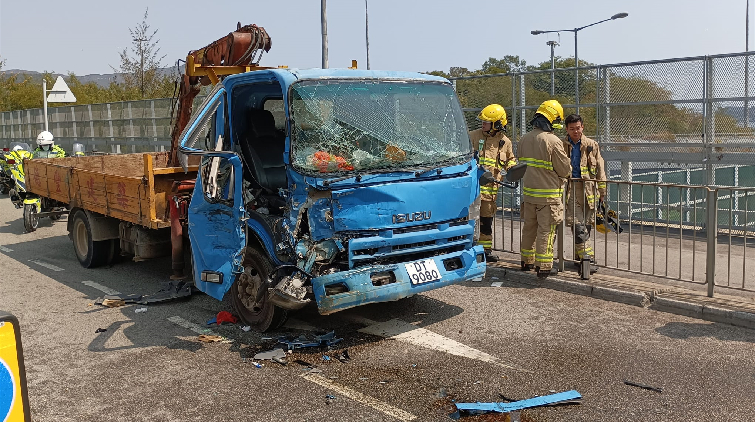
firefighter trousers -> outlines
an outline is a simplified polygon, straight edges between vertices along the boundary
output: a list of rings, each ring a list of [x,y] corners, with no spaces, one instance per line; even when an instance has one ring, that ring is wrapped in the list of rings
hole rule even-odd
[[[521,260],[526,264],[533,264],[542,271],[549,271],[553,265],[553,251],[557,226],[563,221],[563,204],[542,204],[522,203],[521,216],[524,223],[522,231],[521,246]]]
[[[489,255],[492,251],[492,241],[493,227],[492,229],[493,220],[497,208],[495,199],[492,201],[481,201],[480,216],[480,235],[478,244],[483,246],[487,255]]]
[[[571,180],[569,188],[566,209],[566,224],[571,228],[573,236],[575,256],[576,260],[589,259],[593,260],[594,254],[590,238],[591,230],[595,220],[595,192],[585,192],[585,182],[577,180]]]

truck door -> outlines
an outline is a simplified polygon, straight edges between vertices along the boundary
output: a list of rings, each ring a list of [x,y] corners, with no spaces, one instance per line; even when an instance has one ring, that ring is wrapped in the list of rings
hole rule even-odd
[[[219,86],[209,96],[182,136],[180,150],[186,163],[190,156],[199,156],[199,168],[197,180],[188,211],[188,230],[192,249],[194,280],[198,289],[220,300],[233,282],[240,263],[240,255],[246,240],[244,225],[245,214],[242,197],[242,163],[238,156],[230,150],[230,143],[227,134],[226,96],[223,87]]]

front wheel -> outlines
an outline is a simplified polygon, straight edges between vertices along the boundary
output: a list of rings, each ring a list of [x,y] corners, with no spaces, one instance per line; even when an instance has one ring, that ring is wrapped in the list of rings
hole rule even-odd
[[[258,289],[264,288],[264,284],[273,268],[268,259],[259,252],[250,248],[244,260],[245,272],[238,275],[229,291],[230,301],[236,313],[244,323],[261,332],[276,329],[284,323],[287,317],[287,311],[272,304],[264,294],[261,303],[255,303]]]
[[[24,226],[27,232],[33,232],[37,229],[39,222],[39,217],[37,213],[37,208],[36,204],[24,204]]]

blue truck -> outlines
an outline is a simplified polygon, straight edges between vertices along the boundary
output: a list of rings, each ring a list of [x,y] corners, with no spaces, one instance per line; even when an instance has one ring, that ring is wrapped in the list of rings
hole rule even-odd
[[[263,331],[276,328],[285,320],[287,311],[298,309],[314,300],[322,315],[365,304],[397,300],[423,292],[484,276],[486,266],[483,248],[474,244],[481,172],[476,162],[460,104],[451,84],[443,78],[418,73],[335,69],[263,69],[227,77],[212,90],[180,136],[179,159],[186,168],[199,157],[197,178],[188,208],[188,229],[195,286],[216,299],[229,301],[243,322]]]

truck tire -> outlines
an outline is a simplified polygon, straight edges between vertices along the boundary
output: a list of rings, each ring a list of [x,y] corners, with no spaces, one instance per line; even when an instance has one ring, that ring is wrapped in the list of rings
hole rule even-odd
[[[92,241],[92,234],[91,225],[86,213],[82,210],[78,210],[73,217],[71,237],[73,241],[75,254],[83,268],[94,268],[106,264],[113,256],[114,240]]]
[[[229,291],[230,301],[235,312],[240,318],[243,323],[250,326],[259,332],[263,332],[276,329],[284,323],[287,317],[287,311],[274,305],[267,300],[267,294],[263,300],[262,306],[258,308],[253,307],[256,296],[256,288],[250,284],[253,280],[256,284],[266,280],[272,270],[272,266],[267,257],[256,250],[249,248],[244,262],[250,277],[242,277],[242,274],[237,275],[235,280]]]
[[[30,233],[35,231],[37,229],[39,222],[39,218],[37,214],[37,209],[36,205],[32,204],[24,204],[24,210],[23,214],[24,218],[24,226],[26,231]]]

